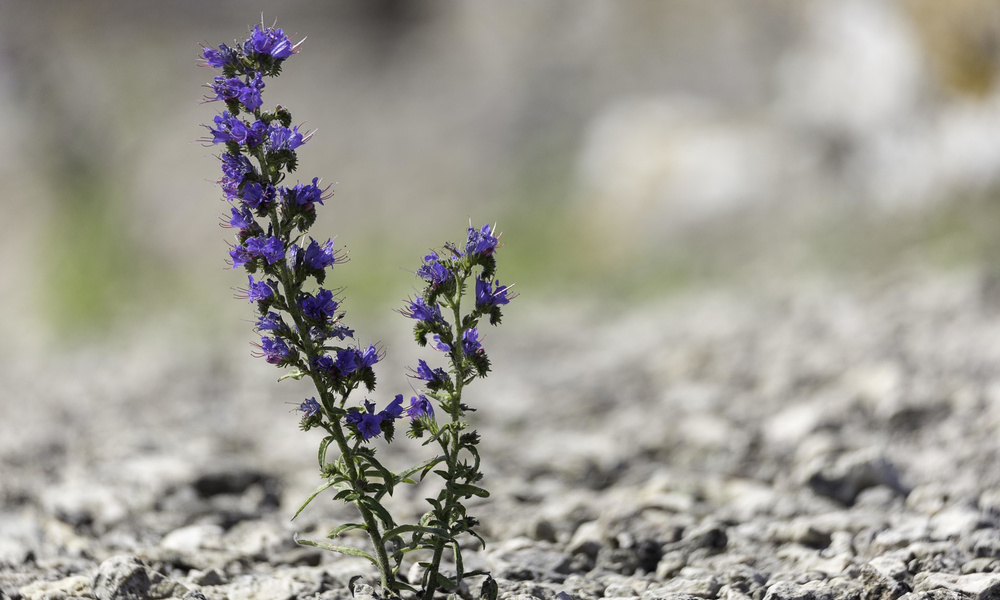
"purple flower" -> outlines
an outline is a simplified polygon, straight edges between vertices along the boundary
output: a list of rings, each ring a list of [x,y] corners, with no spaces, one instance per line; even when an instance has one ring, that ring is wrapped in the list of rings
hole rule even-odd
[[[303,418],[306,419],[312,418],[320,413],[321,407],[314,397],[305,400],[300,406],[298,410],[303,411]]]
[[[465,355],[470,356],[482,351],[482,346],[478,339],[478,332],[477,328],[470,328],[463,333],[462,338],[462,348]]]
[[[433,386],[444,384],[448,381],[448,375],[443,369],[439,368],[432,370],[423,359],[418,359],[418,366],[416,370],[417,378],[427,382]]]
[[[255,282],[252,275],[248,275],[249,285],[247,292],[247,298],[252,302],[257,301],[261,301],[269,299],[275,294],[269,282],[261,281]]]
[[[333,298],[333,292],[321,288],[315,296],[308,295],[304,295],[300,301],[300,306],[307,317],[317,321],[322,321],[333,317],[338,307],[338,303]]]
[[[268,331],[281,332],[287,330],[287,327],[280,316],[274,312],[269,312],[265,315],[261,315],[256,322],[256,327],[258,331]]]
[[[326,354],[313,359],[312,363],[314,368],[327,373],[332,373],[335,368],[335,364],[332,358]]]
[[[344,418],[345,423],[356,426],[363,440],[368,440],[382,433],[381,425],[387,419],[392,420],[391,415],[395,412],[394,403],[378,414],[374,412],[375,404],[365,400],[365,411],[363,412],[356,408],[350,408]],[[400,404],[403,397],[398,396]],[[390,410],[390,415],[385,412]]]
[[[381,427],[383,419],[380,415],[370,414],[362,414],[358,426],[358,430],[364,440],[368,440],[382,433]]]
[[[246,139],[246,145],[250,148],[254,148],[262,142],[267,134],[268,128],[269,126],[267,122],[260,120],[256,120],[250,127]]]
[[[284,257],[284,248],[282,242],[276,237],[272,236],[267,238],[259,237],[248,238],[245,243],[246,251],[250,256],[257,257],[264,257],[267,262],[272,265]]]
[[[509,286],[500,285],[497,281],[497,286],[494,290],[492,282],[482,280],[477,275],[476,282],[476,304],[477,308],[487,308],[498,305],[504,305],[508,304],[510,299],[508,295]]]
[[[237,195],[239,187],[247,175],[256,172],[256,171],[249,159],[241,154],[234,155],[234,154],[225,153],[221,155],[222,167],[224,176],[219,182],[227,196],[232,197]]]
[[[323,204],[323,200],[329,196],[324,196],[323,192],[326,191],[318,188],[319,178],[313,178],[312,184],[297,184],[292,189],[283,189],[283,196],[286,203],[293,204],[298,206],[311,207],[313,203],[317,203]]]
[[[433,408],[431,402],[422,394],[410,398],[410,405],[406,412],[410,417],[411,422],[423,416],[433,417]]]
[[[255,25],[248,40],[244,43],[244,52],[269,55],[280,61],[289,57],[295,53],[295,49],[281,28],[265,28]]]
[[[370,368],[379,361],[382,357],[377,349],[371,344],[369,348],[362,352],[358,352],[359,368]]]
[[[322,246],[310,237],[310,244],[306,247],[303,257],[303,261],[307,268],[314,271],[322,271],[327,267],[333,265],[336,261],[336,257],[333,248],[333,241],[329,240]]]
[[[428,323],[433,323],[443,320],[440,308],[436,305],[431,306],[426,303],[423,298],[419,297],[409,302],[409,306],[401,312],[404,316]]]
[[[445,352],[451,352],[451,347],[448,343],[443,342],[438,334],[434,334],[433,337],[434,343],[434,347],[440,351]]]
[[[358,352],[353,348],[347,348],[336,351],[337,356],[333,366],[342,376],[346,377],[355,372],[359,368],[358,361]]]
[[[294,150],[306,142],[307,140],[298,130],[297,125],[291,129],[278,125],[272,125],[268,131],[268,140],[271,151]]]
[[[403,396],[399,393],[388,406],[379,413],[383,420],[393,420],[401,418],[404,412],[404,408],[402,406]]]
[[[241,199],[246,205],[252,209],[256,210],[262,207],[266,208],[272,204],[276,197],[276,190],[272,185],[268,184],[262,185],[256,182],[251,182],[244,186],[243,193]]]
[[[232,267],[233,269],[241,267],[248,263],[252,258],[243,245],[236,245],[229,253],[232,260]]]
[[[213,136],[212,143],[215,144],[234,142],[238,144],[243,144],[246,140],[249,131],[244,122],[240,119],[233,116],[227,111],[223,111],[220,115],[216,115],[213,120],[217,128],[207,127]]]
[[[216,68],[223,67],[237,58],[235,51],[224,44],[222,44],[217,48],[203,48],[202,56],[205,60],[207,65]]]
[[[338,324],[333,326],[330,330],[329,335],[331,337],[336,337],[340,340],[343,340],[347,338],[353,338],[355,331],[341,324]]]
[[[262,105],[261,91],[265,86],[262,77],[260,73],[255,73],[252,79],[248,77],[245,85],[239,91],[238,97],[240,102],[250,111],[254,111]]]
[[[243,81],[237,77],[228,78],[221,76],[214,77],[213,90],[216,94],[216,99],[226,101],[238,98],[244,86]]]
[[[247,207],[244,206],[240,208],[231,207],[231,217],[228,223],[230,227],[242,229],[246,229],[255,227],[258,225]]]
[[[277,337],[273,338],[265,336],[262,337],[260,346],[266,361],[271,364],[280,364],[286,360],[290,355],[291,351],[283,340]]]
[[[490,224],[486,224],[479,230],[470,227],[468,230],[468,238],[466,246],[466,254],[474,256],[483,255],[487,256],[493,253],[497,246],[498,242],[498,238],[493,236]]]
[[[439,262],[439,257],[436,253],[432,252],[424,257],[424,263],[417,271],[417,275],[432,285],[435,286],[445,282],[452,276],[446,267]]]

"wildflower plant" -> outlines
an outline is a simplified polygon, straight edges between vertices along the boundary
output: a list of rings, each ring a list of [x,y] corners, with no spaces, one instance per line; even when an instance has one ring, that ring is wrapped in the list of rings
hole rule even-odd
[[[468,430],[463,392],[474,379],[487,375],[490,367],[478,327],[482,318],[499,325],[502,307],[511,300],[510,288],[494,280],[499,236],[490,225],[469,229],[464,245],[446,244],[440,253],[428,253],[416,273],[425,285],[417,297],[407,300],[401,314],[414,321],[416,342],[443,352],[445,367],[432,367],[421,358],[411,375],[424,386],[405,406],[402,393],[380,407],[368,398],[352,399],[360,389],[373,394],[376,383],[374,367],[385,355],[380,347],[355,343],[355,332],[346,325],[337,289],[325,288],[328,271],[346,261],[346,251],[306,235],[316,220],[316,209],[333,195],[318,179],[290,184],[285,179],[297,169],[297,152],[313,135],[293,124],[290,112],[281,106],[265,111],[262,96],[266,80],[278,76],[284,61],[300,50],[279,28],[254,25],[245,41],[202,49],[204,64],[222,71],[212,82],[207,100],[223,102],[225,109],[213,119],[204,142],[222,147],[220,187],[230,208],[222,223],[237,232],[228,256],[231,267],[247,271],[247,286],[238,294],[256,309],[255,331],[261,336],[255,355],[287,371],[280,379],[312,380],[317,393],[299,404],[301,430],[323,430],[317,458],[322,481],[292,518],[323,492],[333,489],[335,498],[356,507],[361,521],[337,526],[327,537],[333,539],[353,530],[363,530],[371,541],[371,549],[302,539],[299,543],[367,559],[379,570],[382,593],[391,597],[407,591],[424,600],[431,600],[437,591],[454,592],[466,576],[485,575],[483,598],[496,598],[497,586],[486,571],[464,572],[460,537],[468,535],[482,541],[462,501],[489,495],[482,486],[477,432]],[[398,524],[381,501],[400,484],[415,484],[432,473],[441,479],[440,491],[418,523]],[[395,474],[376,459],[376,437],[392,443],[398,422],[408,418],[407,436],[439,450],[432,457]],[[421,581],[407,581],[400,568],[412,552],[422,573]],[[456,572],[442,573],[445,555],[449,552]]]

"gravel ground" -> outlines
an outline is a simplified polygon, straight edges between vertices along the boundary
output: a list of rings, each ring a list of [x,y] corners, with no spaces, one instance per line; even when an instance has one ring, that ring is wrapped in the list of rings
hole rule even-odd
[[[919,273],[864,284],[794,283],[768,293],[701,292],[644,304],[625,314],[526,307],[486,340],[497,372],[473,390],[491,499],[472,505],[489,543],[485,551],[469,550],[468,564],[492,569],[504,598],[558,600],[602,598],[764,600],[1000,599],[1000,321],[992,286],[976,273]],[[374,583],[373,571],[360,561],[295,545],[293,535],[316,538],[352,515],[350,509],[318,500],[292,523],[288,518],[318,481],[314,465],[316,436],[298,433],[291,402],[304,392],[238,351],[181,350],[141,338],[100,351],[11,360],[0,368],[3,423],[0,439],[0,598],[350,598],[349,581],[357,574]],[[400,515],[420,513],[426,488],[399,490],[391,502]],[[408,464],[406,439],[380,450],[391,464]],[[478,580],[460,595],[477,598]]]

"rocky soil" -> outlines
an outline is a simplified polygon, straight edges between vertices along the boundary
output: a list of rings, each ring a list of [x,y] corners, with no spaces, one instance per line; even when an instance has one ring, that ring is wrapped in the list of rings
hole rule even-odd
[[[484,552],[469,548],[469,565],[491,568],[506,599],[581,600],[604,598],[739,600],[944,600],[1000,598],[1000,322],[993,287],[976,274],[919,274],[868,284],[794,283],[777,293],[706,292],[646,303],[625,314],[524,305],[507,313],[508,324],[488,336],[496,373],[472,390],[492,498],[474,505],[489,543]],[[274,381],[276,372],[240,351],[189,348],[144,338],[95,351],[17,358],[0,366],[0,598],[153,598],[262,599],[349,598],[354,575],[373,583],[373,571],[359,561],[296,545],[294,536],[318,538],[351,515],[350,509],[319,499],[294,522],[288,519],[318,480],[314,462],[316,437],[298,432],[293,406],[308,389]],[[401,514],[419,514],[426,489],[397,491],[392,507]],[[380,451],[391,464],[408,464],[415,447],[403,438]],[[480,582],[471,580],[463,598],[478,598]]]

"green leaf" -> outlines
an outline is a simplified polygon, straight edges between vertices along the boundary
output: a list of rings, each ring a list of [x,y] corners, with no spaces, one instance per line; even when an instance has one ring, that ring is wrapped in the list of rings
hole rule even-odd
[[[377,470],[379,476],[385,484],[387,492],[391,497],[395,482],[395,478],[391,471],[386,468],[377,460],[372,456],[365,456],[364,459],[373,467]]]
[[[450,483],[446,486],[456,495],[460,495],[466,498],[473,496],[484,498],[488,498],[490,494],[488,491],[477,486],[466,484],[454,484]]]
[[[320,549],[332,551],[351,556],[365,558],[377,567],[377,561],[369,554],[359,549],[349,546],[337,545],[309,540],[300,540],[296,539],[297,544],[315,547]]]
[[[484,539],[477,533],[469,528],[468,533],[471,535],[479,541],[482,549],[486,549],[486,543]]]
[[[395,524],[389,512],[376,500],[369,497],[363,496],[358,499],[359,504],[364,504],[382,523],[384,528],[391,529],[395,527]]]
[[[454,559],[456,564],[456,581],[461,581],[464,576],[464,565],[461,553],[461,549],[457,541],[453,541],[452,543]]]
[[[422,479],[431,468],[447,458],[443,454],[419,464],[396,475],[396,483],[404,482],[413,483],[408,478],[419,471],[423,470],[420,479]]]
[[[291,378],[291,379],[300,380],[308,374],[308,373],[298,368],[294,368],[290,372],[283,375],[278,379],[278,382]]]
[[[487,573],[487,577],[481,587],[480,598],[484,600],[497,600],[498,594],[498,585],[491,575]]]
[[[347,531],[358,529],[367,530],[368,528],[366,524],[358,523],[347,523],[337,527],[329,533],[326,537],[331,539],[337,537],[343,533]]]
[[[451,579],[440,573],[435,573],[436,584],[438,588],[448,591],[454,590],[457,586],[457,582],[455,580]]]
[[[327,463],[326,462],[326,457],[327,449],[330,443],[335,440],[333,436],[327,436],[321,441],[318,452],[318,461],[321,469],[323,469]]]
[[[389,540],[395,537],[399,537],[402,533],[412,532],[425,533],[437,536],[446,540],[451,539],[447,531],[443,529],[410,524],[404,524],[384,532],[383,537],[384,540]]]
[[[319,486],[309,495],[305,501],[293,515],[292,519],[296,518],[309,503],[318,495],[334,485],[334,481],[330,479]]]

